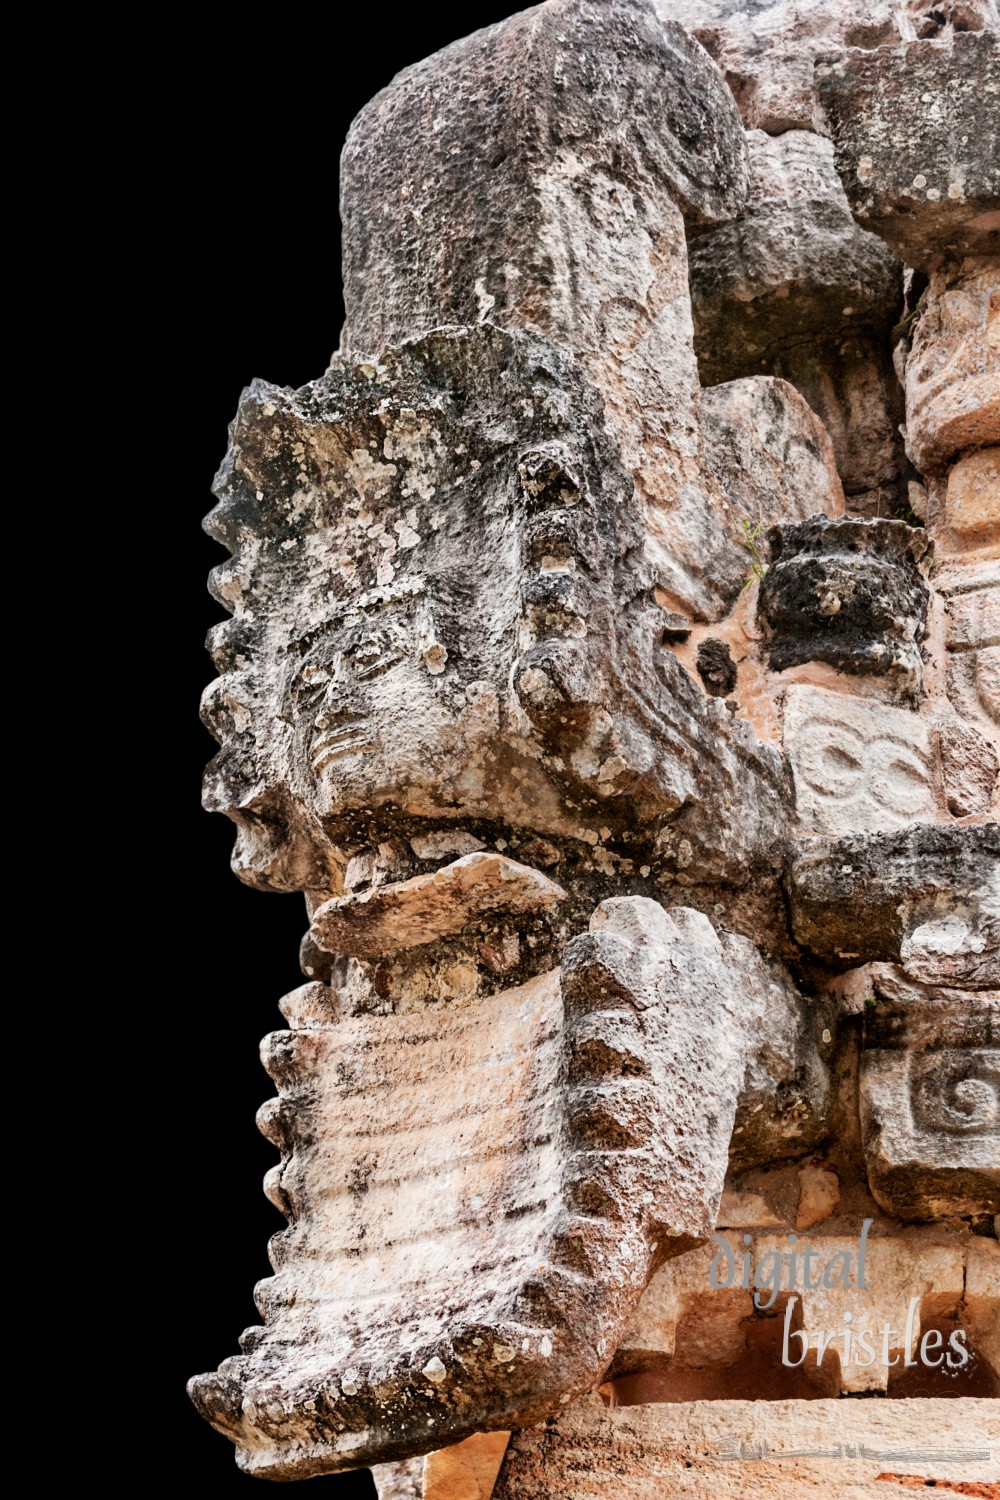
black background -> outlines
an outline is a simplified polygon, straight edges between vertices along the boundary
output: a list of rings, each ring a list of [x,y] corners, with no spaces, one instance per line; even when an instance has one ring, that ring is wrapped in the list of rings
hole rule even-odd
[[[239,1331],[260,1320],[251,1297],[255,1282],[270,1273],[265,1242],[285,1222],[262,1196],[261,1181],[276,1153],[255,1131],[254,1112],[273,1090],[257,1059],[259,1039],[283,1024],[276,1001],[302,981],[296,955],[306,918],[301,897],[266,895],[244,888],[229,869],[232,825],[200,810],[199,780],[214,743],[198,722],[198,697],[213,671],[203,647],[205,631],[224,614],[204,589],[206,574],[225,554],[199,530],[241,389],[256,375],[294,388],[322,374],[338,341],[342,319],[338,198],[338,156],[352,116],[402,68],[518,7],[498,2],[455,10],[425,5],[351,15],[349,32],[303,12],[270,12],[255,36],[244,12],[239,37],[226,37],[207,52],[198,35],[172,39],[171,87],[162,97],[132,102],[153,115],[147,181],[130,184],[149,209],[151,321],[142,323],[133,371],[139,475],[133,474],[129,505],[154,507],[138,556],[139,599],[125,610],[139,631],[159,627],[160,668],[150,674],[145,730],[158,757],[156,807],[140,798],[136,832],[144,848],[140,896],[144,974],[128,1001],[133,1010],[154,994],[149,1077],[139,1068],[136,1123],[129,1173],[151,1204],[150,1230],[135,1245],[133,1275],[148,1266],[155,1319],[137,1307],[135,1335],[163,1388],[154,1411],[140,1417],[136,1437],[156,1440],[155,1474],[218,1496],[252,1493],[253,1481],[238,1472],[230,1443],[202,1422],[185,1396],[185,1380],[237,1352]],[[309,1493],[374,1496],[367,1471],[310,1481]],[[127,113],[114,126],[122,142],[132,126]],[[146,583],[146,562],[163,570]],[[162,1099],[151,1081],[163,1073]]]

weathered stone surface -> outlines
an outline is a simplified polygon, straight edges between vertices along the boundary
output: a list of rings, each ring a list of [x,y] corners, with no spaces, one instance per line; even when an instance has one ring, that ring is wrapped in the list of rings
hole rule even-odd
[[[645,0],[552,0],[464,40],[399,75],[357,118],[347,140],[341,170],[346,324],[343,347],[372,357],[402,338],[445,324],[493,323],[535,329],[575,357],[603,397],[628,470],[635,477],[647,525],[646,546],[666,588],[705,618],[715,617],[727,602],[712,573],[719,496],[701,464],[697,409],[698,376],[692,342],[683,218],[706,225],[730,219],[746,196],[746,157],[740,118],[722,77],[702,49],[676,23],[661,23]]]
[[[938,984],[956,983],[971,989],[996,987],[1000,981],[1000,827],[989,825],[944,828],[922,825],[897,831],[803,840],[790,863],[787,885],[793,930],[799,944],[831,963],[899,962],[905,948],[907,969],[915,978]]]
[[[747,939],[723,932],[721,938],[725,954],[755,1014],[766,1017],[766,1025],[748,1055],[729,1152],[730,1166],[733,1171],[796,1156],[815,1148],[830,1126],[830,1080],[817,1043],[823,1028],[823,1007],[816,1001],[806,1001],[780,961],[765,959]]]
[[[312,941],[332,952],[375,959],[399,949],[417,947],[457,935],[494,918],[516,918],[524,913],[547,911],[565,898],[565,892],[541,873],[493,852],[471,853],[433,873],[394,885],[381,885],[359,895],[335,898],[319,908],[312,919]]]
[[[808,1163],[799,1170],[800,1195],[795,1220],[796,1231],[808,1229],[828,1218],[840,1201],[840,1187],[838,1175],[828,1163]]]
[[[1000,560],[977,561],[974,553],[971,565],[943,569],[934,581],[938,589],[944,596],[947,626],[947,691],[949,700],[958,713],[979,727],[993,743],[997,745],[1000,726]]]
[[[962,450],[993,447],[1000,441],[1000,261],[991,256],[954,263],[932,274],[911,329],[911,342],[905,365],[907,449],[916,467],[924,474],[938,473]],[[1000,500],[989,496],[994,527]],[[1000,79],[996,111],[1000,115]],[[986,516],[976,516],[975,522],[981,525]]]
[[[869,1183],[878,1202],[896,1217],[914,1220],[1000,1212],[1000,993],[898,1001],[883,999],[865,1013],[860,1093],[862,1126]]]
[[[424,1459],[421,1457],[387,1464],[373,1465],[371,1471],[379,1500],[423,1500],[423,1477]]]
[[[423,1500],[490,1500],[507,1445],[509,1433],[483,1433],[476,1434],[455,1446],[429,1454],[425,1459]]]
[[[726,1189],[723,1194],[716,1228],[738,1228],[743,1229],[778,1226],[782,1222],[762,1194]]]
[[[735,365],[744,373],[755,371],[782,346],[827,333],[842,338],[858,330],[888,332],[902,304],[902,267],[878,237],[857,227],[835,169],[831,142],[811,132],[795,130],[774,138],[756,130],[749,134],[750,186],[746,203],[735,220],[695,239],[690,250],[690,272],[700,370],[706,385],[727,378]]]
[[[889,358],[887,335],[902,305],[902,268],[883,243],[856,225],[834,166],[830,141],[798,129],[774,139],[756,130],[748,135],[751,175],[747,202],[736,221],[698,237],[690,247],[690,278],[699,369],[706,386],[740,377],[771,375],[789,380],[823,421],[831,437],[839,473],[852,506],[892,516],[904,493],[906,462],[899,427],[903,417],[901,394]]]
[[[913,1396],[956,1395],[943,1426],[924,1398],[918,1430],[954,1439],[999,1387],[999,1186],[1000,832],[996,823],[1000,660],[996,268],[985,253],[996,215],[994,0],[725,0],[548,0],[405,71],[359,116],[343,157],[347,329],[326,376],[295,392],[257,382],[243,395],[208,530],[231,550],[212,587],[234,618],[211,633],[219,676],[204,711],[220,742],[205,800],[237,823],[237,870],[253,886],[305,895],[304,973],[262,1055],[278,1090],[258,1121],[282,1156],[264,1190],[286,1217],[242,1352],[191,1388],[250,1475],[288,1481],[372,1463],[381,1494],[403,1500],[486,1500],[511,1428],[549,1424],[516,1436],[498,1490],[505,1495],[870,1495],[874,1484],[937,1486],[941,1477],[904,1447]],[[965,1322],[970,1360],[942,1372],[888,1357],[917,1333],[940,1343]],[[781,1451],[730,1462],[709,1447],[755,1431]],[[870,1281],[834,1274],[857,1248],[863,1220]],[[884,1358],[857,1358],[864,1325],[883,1321]],[[721,1288],[707,1274],[723,1252],[742,1270]],[[779,1264],[823,1267],[781,1288]],[[977,1493],[986,1459],[964,1455]],[[888,1398],[826,1407],[840,1393]],[[848,1422],[830,1457],[813,1449]]]
[[[904,828],[916,821],[933,821],[935,810],[931,781],[930,739],[927,723],[916,714],[872,700],[809,686],[792,686],[785,692],[784,745],[794,773],[798,825],[809,832],[835,834],[866,830]]]
[[[997,785],[1000,762],[993,746],[979,730],[956,715],[950,715],[938,726],[937,733],[942,774],[949,810],[956,818],[986,812],[990,807]]]
[[[765,1500],[799,1500],[814,1494],[826,1500],[873,1500],[875,1480],[888,1469],[945,1483],[955,1472],[954,1452],[970,1454],[961,1463],[962,1480],[995,1482],[1000,1476],[1000,1404],[989,1399],[898,1401],[709,1401],[642,1405],[605,1411],[595,1396],[572,1406],[557,1422],[513,1435],[493,1500],[593,1500],[600,1495],[619,1500],[708,1500],[746,1500],[748,1494]]]
[[[996,254],[1000,244],[1000,38],[993,29],[953,34],[950,38],[920,40],[867,52],[852,49],[817,65],[815,79],[828,133],[833,137],[836,166],[861,227],[877,233],[909,265],[927,269],[944,257]]]
[[[897,8],[886,0],[862,0],[861,4],[845,4],[840,0],[801,0],[793,6],[782,0],[668,0],[654,0],[660,14],[687,27],[720,66],[733,93],[748,131],[758,129],[777,135],[795,130],[815,130],[818,124],[813,72],[816,57],[839,46],[870,48],[896,41],[900,35]]]
[[[958,32],[1000,28],[1000,15],[994,0],[903,0],[896,17],[901,33],[906,39],[950,36]]]
[[[948,473],[943,521],[960,546],[970,547],[995,545],[1000,539],[1000,446],[980,449],[955,463]]]
[[[565,841],[596,870],[640,848],[611,853],[606,844],[643,826],[651,850],[664,817],[687,845],[689,874],[714,879],[727,864],[737,881],[770,855],[784,816],[785,776],[778,755],[703,693],[661,642],[661,610],[653,600],[632,487],[604,430],[598,397],[544,340],[484,327],[441,331],[386,354],[378,365],[337,364],[326,377],[296,394],[258,383],[244,396],[208,528],[235,553],[214,575],[214,589],[236,618],[212,631],[213,651],[222,675],[205,696],[205,718],[223,745],[206,782],[206,804],[231,816],[239,828],[234,864],[244,879],[263,888],[338,891],[349,858],[382,842],[483,823],[510,841],[531,834]],[[719,819],[718,791],[731,811]]]
[[[601,904],[587,933],[568,943],[561,966],[513,990],[400,1010],[375,984],[327,990],[325,1019],[315,983],[285,1005],[295,1029],[267,1038],[263,1054],[280,1096],[261,1111],[260,1126],[285,1154],[269,1176],[268,1193],[291,1223],[271,1244],[276,1276],[257,1288],[265,1325],[243,1335],[244,1353],[190,1385],[201,1412],[237,1442],[240,1466],[264,1478],[302,1477],[443,1447],[481,1430],[507,1429],[549,1414],[600,1377],[655,1263],[710,1235],[718,1211],[741,1087],[762,1088],[765,1068],[779,1097],[797,1082],[773,1070],[786,1057],[790,997],[765,982],[735,983],[757,954],[746,938],[719,939],[705,917],[680,907],[667,914],[653,901],[624,897]],[[788,1139],[788,1121],[763,1126]]]
[[[922,1337],[930,1327],[964,1326],[968,1347],[964,1367],[982,1358],[980,1331],[996,1291],[997,1245],[938,1227],[871,1234],[872,1221],[862,1233],[781,1231],[750,1235],[716,1233],[712,1243],[672,1259],[654,1273],[625,1332],[601,1391],[612,1407],[659,1401],[695,1401],[714,1391],[718,1399],[760,1399],[761,1381],[768,1381],[768,1400],[891,1392],[902,1373],[919,1365]],[[966,1325],[969,1284],[977,1290],[973,1332]],[[945,1338],[955,1370],[964,1366]],[[924,1375],[938,1364],[932,1356]]]
[[[768,634],[771,669],[779,671],[810,661],[824,661],[850,674],[879,676],[896,685],[900,692],[915,696],[922,681],[921,642],[925,636],[929,593],[917,565],[927,550],[927,534],[900,521],[841,519],[832,523],[822,516],[772,529],[768,534],[772,560],[758,592],[758,610]]]
[[[821,513],[832,517],[844,514],[844,494],[831,441],[823,424],[790,382],[766,377],[735,379],[701,391],[700,406],[706,460],[725,497],[724,518],[728,528],[721,545],[727,552],[728,587],[736,593],[748,574],[748,554],[742,531],[743,523],[768,525],[774,521],[777,507],[785,523]],[[714,564],[721,573],[722,557]]]
[[[928,1317],[955,1314],[961,1304],[964,1288],[965,1256],[958,1244],[937,1245],[924,1240],[895,1235],[868,1240],[865,1249],[865,1283],[859,1287],[855,1273],[843,1284],[845,1266],[856,1266],[859,1238],[819,1234],[802,1236],[793,1243],[797,1256],[811,1248],[809,1286],[803,1271],[793,1294],[796,1326],[802,1329],[803,1339],[793,1341],[791,1357],[797,1360],[807,1350],[802,1364],[817,1362],[822,1332],[843,1329],[852,1324],[851,1358],[847,1360],[847,1345],[841,1333],[833,1346],[837,1356],[837,1383],[842,1394],[886,1392],[896,1363],[916,1356],[924,1324]],[[754,1265],[766,1264],[765,1257],[787,1255],[793,1247],[786,1235],[770,1234],[754,1239]],[[882,1330],[889,1326],[890,1363],[871,1359],[853,1343],[866,1330],[873,1342],[882,1343]],[[911,1300],[919,1302],[910,1319],[910,1348],[905,1337]]]
[[[968,1249],[965,1282],[965,1318],[973,1344],[980,1356],[988,1361],[994,1373],[1000,1374],[1000,1243],[977,1236],[971,1241]]]

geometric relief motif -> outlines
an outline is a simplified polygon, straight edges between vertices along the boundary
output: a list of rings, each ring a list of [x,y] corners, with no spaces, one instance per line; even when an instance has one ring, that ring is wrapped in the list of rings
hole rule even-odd
[[[1000,562],[994,561],[952,572],[936,586],[946,595],[948,634],[947,692],[953,707],[964,717],[977,723],[995,740],[1000,721]]]
[[[902,827],[915,821],[932,821],[935,811],[930,779],[930,748],[926,723],[916,714],[875,701],[808,686],[793,686],[786,690],[784,720],[784,745],[793,769],[799,825],[809,832],[834,834]]]
[[[996,1214],[1000,1209],[1000,993],[942,991],[930,999],[882,1000],[865,1013],[860,1083],[861,1120],[869,1181],[874,1197],[890,1212],[905,1219],[928,1219],[956,1215]]]

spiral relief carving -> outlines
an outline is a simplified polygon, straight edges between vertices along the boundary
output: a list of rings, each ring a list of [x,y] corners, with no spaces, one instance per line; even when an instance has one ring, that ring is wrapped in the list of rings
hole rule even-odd
[[[882,997],[865,1018],[860,1083],[861,1120],[869,1184],[878,1202],[898,1217],[920,1221],[952,1215],[996,1214],[1000,1209],[1000,993],[991,991],[963,994],[954,990],[929,991],[926,999],[890,1000]]]
[[[911,1096],[914,1121],[922,1129],[956,1135],[1000,1138],[1000,1051],[985,1049],[956,1049],[926,1056],[914,1062],[911,1072]]]

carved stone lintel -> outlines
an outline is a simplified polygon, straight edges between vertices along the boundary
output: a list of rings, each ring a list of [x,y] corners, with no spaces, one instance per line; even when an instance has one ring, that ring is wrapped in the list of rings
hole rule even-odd
[[[928,1399],[916,1401],[766,1400],[650,1403],[607,1412],[597,1396],[589,1396],[551,1423],[513,1435],[493,1500],[592,1500],[593,1495],[613,1495],[616,1500],[655,1500],[667,1493],[678,1500],[746,1500],[749,1475],[773,1500],[800,1500],[811,1491],[838,1500],[874,1493],[878,1477],[899,1467],[898,1453],[915,1454],[904,1463],[908,1474],[940,1482],[943,1467],[934,1452],[975,1454],[962,1462],[963,1482],[994,1483],[1000,1474],[995,1455],[1000,1445],[1000,1403],[987,1399]]]

